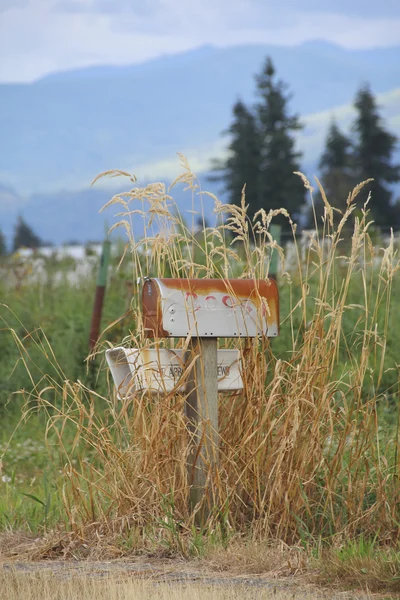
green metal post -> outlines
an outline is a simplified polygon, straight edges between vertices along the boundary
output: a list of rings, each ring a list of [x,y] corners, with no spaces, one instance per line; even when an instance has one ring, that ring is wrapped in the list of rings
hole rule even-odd
[[[277,276],[278,268],[278,263],[279,255],[276,249],[271,249],[270,261],[269,268],[269,277],[276,280]],[[272,237],[277,243],[279,246],[281,243],[281,225],[272,224],[274,225],[270,225],[269,231]]]
[[[91,352],[94,349],[99,337],[102,312],[106,286],[108,268],[110,257],[111,244],[109,240],[105,240],[103,243],[100,264],[97,279],[95,296],[89,340],[89,348]]]

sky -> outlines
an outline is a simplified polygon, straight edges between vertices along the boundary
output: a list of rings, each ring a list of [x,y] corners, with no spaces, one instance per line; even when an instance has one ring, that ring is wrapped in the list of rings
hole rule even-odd
[[[206,44],[226,46],[248,43],[295,45],[309,40],[322,39],[349,48],[373,48],[400,44],[400,0],[273,0],[0,0],[0,82],[26,82],[33,81],[51,72],[101,64],[129,64],[142,62],[162,55],[179,53]]]

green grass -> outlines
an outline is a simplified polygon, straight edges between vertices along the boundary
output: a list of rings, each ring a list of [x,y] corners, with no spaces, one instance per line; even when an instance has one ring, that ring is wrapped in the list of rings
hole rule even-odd
[[[54,455],[49,461],[49,449],[44,440],[44,426],[43,419],[32,418],[29,424],[22,425],[15,433],[11,430],[15,422],[16,415],[11,415],[9,422],[6,415],[3,423],[0,450],[0,456],[4,453],[2,475],[0,479],[0,530],[22,530],[34,533],[40,533],[47,530],[62,519],[62,505],[59,486],[59,474]]]

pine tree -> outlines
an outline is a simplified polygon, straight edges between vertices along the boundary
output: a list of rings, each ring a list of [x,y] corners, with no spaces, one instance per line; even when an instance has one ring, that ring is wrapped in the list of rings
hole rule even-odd
[[[230,142],[228,147],[229,155],[225,161],[214,162],[213,170],[216,174],[209,179],[222,181],[230,203],[240,205],[243,188],[246,184],[246,202],[249,206],[248,214],[250,219],[258,209],[259,149],[259,140],[255,118],[242,101],[237,101],[233,108],[233,121],[228,130],[224,133],[230,135]]]
[[[334,119],[330,126],[326,140],[325,149],[319,161],[319,167],[324,175],[331,170],[335,171],[338,170],[342,171],[347,174],[351,171],[352,165],[351,141],[342,133]]]
[[[364,201],[367,193],[371,191],[371,201],[369,206],[375,223],[380,227],[399,226],[398,212],[392,205],[392,193],[389,185],[400,181],[400,165],[392,165],[392,157],[397,141],[396,137],[387,131],[382,123],[374,97],[369,87],[365,86],[359,90],[354,104],[358,114],[354,126],[354,131],[357,137],[355,149],[355,158],[357,175],[359,180],[374,179],[367,187],[364,196]]]
[[[0,256],[4,256],[7,254],[7,250],[5,237],[1,230],[0,231]]]
[[[319,162],[320,180],[328,200],[331,205],[343,212],[346,208],[346,201],[349,194],[357,182],[354,173],[354,161],[351,141],[340,130],[335,121],[332,121],[328,133],[325,144],[325,148]],[[317,220],[317,224],[320,225],[320,218],[324,213],[324,204],[321,196],[318,191],[314,196],[314,203]],[[313,211],[310,209],[308,214],[307,223],[309,227],[314,227],[314,218]]]
[[[15,229],[13,243],[13,252],[23,247],[30,248],[37,248],[41,246],[42,242],[40,238],[35,234],[30,226],[25,222],[21,216],[19,216]]]
[[[302,153],[295,151],[295,141],[292,135],[302,128],[297,115],[290,115],[288,111],[288,104],[290,97],[286,92],[286,85],[280,80],[276,81],[274,67],[270,58],[268,57],[261,73],[257,78],[257,89],[260,100],[257,107],[261,145],[260,153],[259,196],[258,204],[267,210],[272,209],[285,208],[293,216],[298,215],[305,201],[305,191],[303,183],[298,176],[292,173],[299,170],[299,161]],[[281,222],[284,228],[288,229],[289,225],[285,218]]]

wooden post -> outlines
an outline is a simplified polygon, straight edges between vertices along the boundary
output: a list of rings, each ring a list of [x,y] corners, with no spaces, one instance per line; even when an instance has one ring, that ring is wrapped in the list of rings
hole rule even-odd
[[[190,445],[188,464],[188,477],[191,488],[190,497],[190,503],[192,510],[199,503],[207,492],[206,487],[207,475],[217,462],[218,458],[219,435],[218,431],[218,393],[217,370],[217,349],[218,343],[216,338],[197,338],[191,342],[190,360],[198,356],[189,379],[186,390],[188,394],[185,409],[189,423]],[[199,523],[206,519],[210,506],[210,497],[208,506],[204,506],[202,511],[196,516]]]

